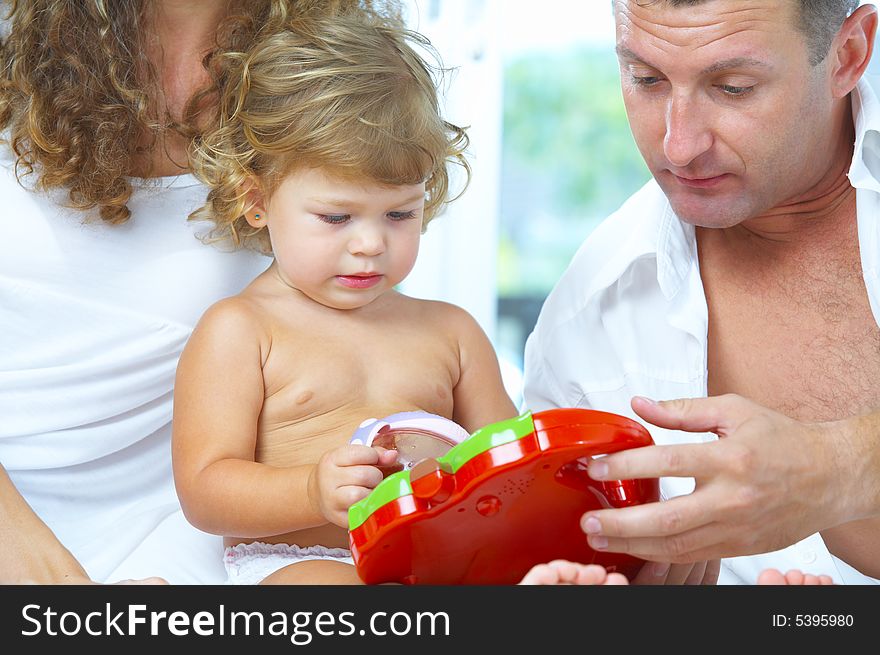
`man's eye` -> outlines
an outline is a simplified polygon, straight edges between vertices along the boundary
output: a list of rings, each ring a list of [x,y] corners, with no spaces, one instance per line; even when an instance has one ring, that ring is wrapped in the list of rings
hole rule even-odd
[[[317,217],[322,221],[331,224],[340,224],[345,222],[350,219],[350,215],[330,215],[318,214]]]
[[[754,86],[744,86],[722,85],[718,85],[718,88],[724,93],[731,96],[742,96],[746,95],[751,92],[754,88]]]
[[[646,87],[650,87],[660,82],[661,78],[654,76],[631,76],[632,81],[635,85]]]

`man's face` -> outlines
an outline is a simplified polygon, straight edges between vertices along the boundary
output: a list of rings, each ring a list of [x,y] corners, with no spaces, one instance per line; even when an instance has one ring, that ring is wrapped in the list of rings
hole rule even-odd
[[[617,0],[615,7],[617,42],[624,100],[634,138],[648,166],[680,218],[697,226],[729,227],[797,199],[814,185],[830,167],[834,141],[831,116],[832,102],[825,65],[810,67],[806,37],[796,27],[798,4],[791,0],[709,0],[695,6],[673,7],[663,0],[641,6],[634,0]]]

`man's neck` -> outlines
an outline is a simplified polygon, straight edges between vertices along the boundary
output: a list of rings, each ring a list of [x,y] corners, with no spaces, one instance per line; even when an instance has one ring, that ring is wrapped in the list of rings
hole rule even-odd
[[[844,169],[840,169],[833,177],[826,178],[816,191],[793,202],[781,205],[757,217],[748,220],[725,230],[730,238],[746,238],[753,242],[758,241],[766,241],[768,246],[787,244],[794,245],[803,242],[811,242],[817,237],[839,229],[842,224],[848,224],[854,220],[854,206],[855,190],[851,185]]]
[[[855,219],[854,204],[855,190],[850,183],[848,175],[853,155],[854,128],[849,98],[837,108],[833,133],[837,135],[831,146],[832,153],[825,168],[818,172],[815,179],[809,181],[804,191],[755,217],[748,219],[726,231],[731,238],[744,237],[752,241],[766,241],[768,245],[810,243],[818,235],[837,230],[843,224],[848,224]]]

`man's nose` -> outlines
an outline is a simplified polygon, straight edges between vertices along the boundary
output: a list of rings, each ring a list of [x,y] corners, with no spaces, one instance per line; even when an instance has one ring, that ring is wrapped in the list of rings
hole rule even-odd
[[[385,250],[386,243],[384,229],[380,226],[371,224],[371,222],[365,221],[362,224],[358,225],[351,237],[349,243],[349,250],[351,254],[370,256],[376,256],[382,254]]]
[[[685,167],[711,148],[713,141],[713,136],[708,123],[706,114],[692,98],[674,96],[668,101],[666,120],[666,132],[664,140],[664,154],[671,165],[678,167]]]

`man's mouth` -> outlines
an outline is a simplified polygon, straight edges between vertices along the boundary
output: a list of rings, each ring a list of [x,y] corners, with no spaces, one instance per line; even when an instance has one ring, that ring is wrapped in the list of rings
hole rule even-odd
[[[730,177],[728,173],[711,176],[687,176],[679,175],[669,171],[676,181],[683,185],[691,188],[706,189],[714,188]]]

